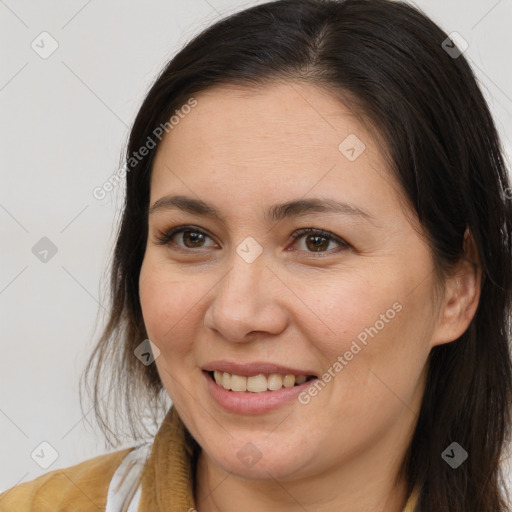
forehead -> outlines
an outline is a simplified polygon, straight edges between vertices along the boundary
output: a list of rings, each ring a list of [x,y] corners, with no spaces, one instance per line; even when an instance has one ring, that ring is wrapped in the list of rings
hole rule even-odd
[[[371,144],[370,137],[366,130],[349,108],[331,94],[310,84],[293,82],[278,82],[258,87],[246,87],[234,85],[225,85],[206,90],[196,95],[197,106],[188,113],[172,131],[166,142],[172,146],[194,145],[196,151],[193,155],[199,157],[205,152],[210,156],[225,155],[226,148],[235,155],[256,156],[272,149],[272,156],[285,155],[287,150],[303,155],[326,150],[337,156],[339,142],[351,133],[357,133],[360,138]]]
[[[198,104],[181,117],[179,121],[163,139],[158,149],[152,172],[151,187],[151,201],[176,189],[189,192],[194,187],[194,193],[219,194],[228,187],[231,193],[235,190],[240,195],[261,196],[278,195],[303,196],[315,187],[319,193],[345,190],[354,199],[376,187],[384,194],[382,180],[396,189],[383,157],[375,141],[359,118],[341,101],[327,91],[306,83],[287,82],[255,87],[225,85],[206,90],[194,96]]]

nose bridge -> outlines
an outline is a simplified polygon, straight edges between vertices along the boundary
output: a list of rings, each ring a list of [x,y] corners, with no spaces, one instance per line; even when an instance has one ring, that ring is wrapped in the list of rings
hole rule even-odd
[[[274,292],[269,287],[270,274],[266,266],[266,260],[261,254],[251,262],[238,254],[234,252],[229,271],[217,284],[212,291],[213,297],[205,316],[205,325],[220,332],[225,338],[234,341],[243,341],[245,335],[253,331],[278,332],[282,326],[283,312],[279,312],[279,306],[274,299]]]
[[[229,300],[236,299],[236,295],[243,297],[248,296],[252,298],[251,304],[246,300],[246,305],[251,307],[255,306],[254,302],[257,301],[261,294],[261,289],[258,294],[257,289],[258,283],[262,280],[265,269],[264,259],[261,256],[251,263],[247,263],[238,254],[232,258],[232,264],[230,270],[223,283],[221,283],[223,298]]]
[[[232,257],[232,263],[228,273],[223,280],[220,281],[216,290],[214,300],[217,312],[223,315],[229,315],[233,321],[243,322],[247,322],[256,316],[263,305],[264,286],[261,286],[264,280],[265,264],[264,258],[260,256],[250,264],[237,254]]]

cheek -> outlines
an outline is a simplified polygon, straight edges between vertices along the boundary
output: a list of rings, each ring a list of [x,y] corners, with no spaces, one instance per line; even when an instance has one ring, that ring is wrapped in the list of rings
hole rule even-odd
[[[308,343],[311,350],[316,352],[323,364],[328,366],[347,351],[358,351],[355,341],[361,348],[356,357],[362,359],[373,357],[382,359],[398,357],[388,352],[392,350],[397,354],[410,352],[419,336],[425,329],[421,322],[429,316],[430,300],[429,291],[430,279],[426,280],[418,287],[413,273],[400,266],[374,262],[366,271],[353,269],[333,275],[300,276],[289,274],[286,279],[293,294],[286,288],[275,298]],[[184,353],[192,350],[193,333],[202,327],[208,304],[205,296],[217,278],[203,274],[187,275],[158,258],[149,249],[140,271],[139,288],[142,311],[149,338],[157,344],[162,352],[171,351]]]
[[[394,323],[398,323],[403,309],[403,285],[398,279],[392,280],[387,277],[378,277],[375,272],[370,278],[361,272],[351,271],[333,278],[308,280],[306,284],[298,281],[292,285],[297,295],[307,307],[308,314],[294,315],[294,319],[300,323],[300,330],[311,340],[316,340],[324,355],[334,358],[350,349],[352,341],[358,340],[362,345],[375,334],[376,329],[380,335]],[[389,276],[392,272],[383,270],[383,276]]]
[[[150,255],[144,261],[141,269],[139,281],[139,295],[144,322],[149,339],[156,344],[160,351],[160,356],[156,358],[155,363],[163,385],[172,401],[178,404],[186,403],[190,398],[189,393],[183,394],[183,389],[194,389],[189,380],[191,376],[184,371],[188,367],[188,357],[192,361],[193,349],[191,330],[202,324],[198,318],[200,302],[206,291],[202,292],[191,283],[190,279],[178,278],[175,273],[171,273],[165,263],[152,261]]]
[[[150,257],[145,259],[142,266],[139,281],[139,293],[143,317],[149,338],[156,343],[162,352],[169,348],[168,340],[172,340],[174,331],[178,329],[182,330],[184,325],[191,320],[198,305],[201,295],[190,281],[178,278],[165,269],[165,265],[154,264]]]
[[[384,269],[369,276],[354,272],[334,282],[318,280],[312,288],[297,287],[298,293],[314,314],[295,316],[305,337],[311,341],[311,347],[319,354],[325,370],[337,375],[344,374],[348,379],[334,379],[337,386],[358,389],[359,395],[366,388],[378,385],[374,373],[398,389],[408,392],[408,383],[415,382],[422,371],[430,349],[429,340],[432,335],[432,279],[425,279],[419,286],[414,276],[398,268]]]

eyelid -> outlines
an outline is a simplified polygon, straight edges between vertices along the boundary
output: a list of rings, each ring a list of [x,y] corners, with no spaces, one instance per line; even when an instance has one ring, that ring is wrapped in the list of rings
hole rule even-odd
[[[318,228],[301,228],[292,233],[291,237],[294,242],[306,235],[310,234],[314,234],[335,242],[340,246],[337,250],[321,251],[317,252],[311,251],[300,251],[316,257],[320,257],[331,254],[340,250],[353,248],[352,246],[342,238],[331,232]],[[179,225],[163,231],[156,235],[156,243],[159,245],[169,245],[173,237],[177,234],[182,233],[187,231],[196,232],[206,236],[216,243],[212,235],[209,234],[207,230],[193,225]],[[200,252],[204,247],[194,248],[189,248],[177,246],[179,248],[173,250],[180,250],[188,252]]]
[[[177,234],[183,232],[190,231],[200,233],[204,235],[213,240],[214,240],[212,236],[205,230],[197,226],[189,225],[180,225],[160,232],[156,236],[156,240],[158,245],[166,245],[170,244],[171,239]],[[203,248],[191,249],[178,246],[181,249],[188,251],[198,251]]]
[[[350,248],[351,246],[347,241],[331,232],[318,228],[300,228],[294,232],[291,236],[294,241],[300,238],[305,235],[310,234],[315,234],[322,237],[326,238],[331,241],[334,241],[343,247]],[[326,254],[331,251],[325,251]]]

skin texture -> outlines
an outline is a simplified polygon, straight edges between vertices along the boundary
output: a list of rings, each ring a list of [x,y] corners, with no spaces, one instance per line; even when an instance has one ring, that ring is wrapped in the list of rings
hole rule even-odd
[[[433,346],[454,340],[464,332],[475,312],[479,296],[479,276],[472,265],[462,262],[453,277],[445,282],[445,294],[436,294],[431,251],[414,224],[414,217],[402,207],[404,198],[371,134],[343,104],[325,91],[306,83],[289,82],[269,85],[258,89],[223,85],[196,95],[197,104],[164,139],[158,150],[152,173],[150,205],[164,196],[178,194],[207,201],[217,208],[225,221],[172,209],[160,209],[150,214],[148,242],[140,276],[140,300],[149,337],[161,351],[156,363],[162,382],[189,431],[202,447],[197,473],[196,500],[200,512],[238,510],[241,502],[248,511],[288,510],[401,512],[406,500],[404,481],[395,486],[394,479],[411,439],[424,389],[428,355]],[[200,367],[213,360],[273,362],[323,374],[365,329],[375,325],[395,303],[402,307],[321,391],[305,405],[295,400],[269,413],[251,416],[224,411],[211,399]],[[336,199],[365,210],[372,220],[353,215],[317,212],[273,222],[265,218],[265,211],[276,203],[312,197]],[[178,232],[167,245],[158,245],[157,236],[179,225],[197,227],[208,235],[195,244]],[[317,250],[308,233],[294,241],[290,236],[302,227],[327,230],[347,242],[349,247],[322,238]],[[250,265],[236,253],[237,246],[250,235],[264,250]],[[352,162],[337,147],[350,134],[355,134],[367,148]],[[248,441],[257,447],[262,458],[250,468],[236,454]]]

